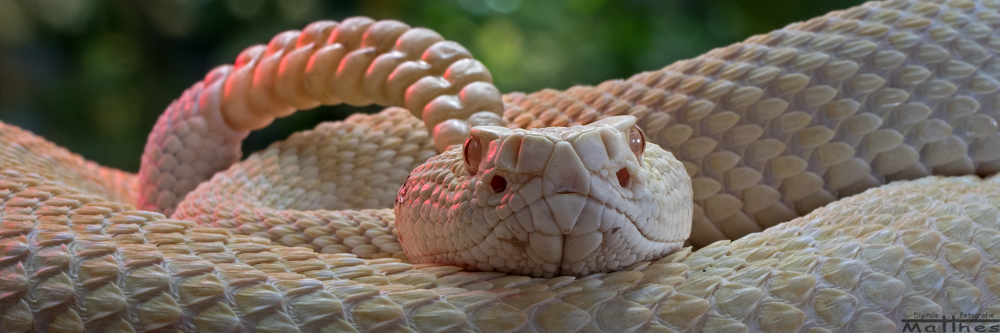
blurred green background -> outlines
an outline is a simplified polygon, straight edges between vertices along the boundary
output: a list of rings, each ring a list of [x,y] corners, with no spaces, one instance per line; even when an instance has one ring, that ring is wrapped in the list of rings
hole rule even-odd
[[[425,1],[379,0],[355,1],[279,0],[0,0],[0,120],[23,127],[101,164],[136,172],[146,138],[160,112],[174,99],[216,65],[232,62],[240,51],[251,45],[265,42],[281,31],[301,28],[315,20],[339,20],[360,14],[378,19],[398,19],[412,26],[428,27],[465,46],[490,69],[501,92],[523,91],[530,92],[545,88],[563,89],[576,84],[593,84],[653,69],[793,23],[862,3],[858,0],[620,0],[441,0]],[[381,108],[326,107],[308,112],[299,112],[251,135],[244,144],[244,152],[253,152],[296,131],[311,128],[321,121],[341,119],[352,112],[374,112]]]

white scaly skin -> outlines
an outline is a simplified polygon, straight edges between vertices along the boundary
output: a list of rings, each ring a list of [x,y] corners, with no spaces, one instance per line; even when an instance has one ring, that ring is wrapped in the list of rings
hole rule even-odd
[[[400,191],[395,204],[396,224],[407,258],[414,263],[448,264],[470,269],[533,276],[578,275],[618,270],[638,262],[656,259],[677,250],[690,235],[691,203],[691,186],[682,164],[671,155],[654,144],[647,145],[632,116],[608,117],[586,126],[526,130],[497,127],[474,127],[463,149],[454,149],[432,158],[412,172]]]
[[[229,197],[262,196],[287,206],[217,212],[222,228],[208,228],[77,193],[123,192],[99,174],[64,175],[59,172],[86,162],[39,139],[5,126],[16,140],[0,142],[5,155],[25,159],[0,159],[11,170],[0,175],[4,228],[0,236],[0,330],[130,331],[160,329],[216,331],[418,330],[595,331],[893,331],[911,313],[998,312],[1000,214],[996,180],[930,178],[881,187],[740,240],[713,244],[693,253],[686,248],[656,262],[639,262],[618,273],[541,279],[495,273],[472,273],[450,266],[413,266],[400,261],[391,215],[375,211],[305,214],[295,204],[313,205],[310,192],[297,192],[287,185],[309,183],[314,171],[297,163],[318,156],[307,140],[280,143],[226,173],[251,180],[228,189],[264,185],[303,200],[277,200],[266,191],[215,193],[212,180],[188,200],[201,209]],[[636,116],[651,139],[676,152],[693,178],[696,219],[693,234],[703,241],[724,236],[700,231],[751,231],[747,218],[788,216],[895,177],[995,171],[996,147],[994,46],[998,1],[879,1],[789,27],[658,71],[593,87],[507,96],[506,116],[516,126],[570,125],[624,113]],[[300,139],[337,137],[346,146],[362,141],[344,126],[376,126],[375,117],[359,116],[354,122],[322,126]],[[247,232],[286,243],[300,242],[319,250],[349,248],[376,260],[270,245],[267,239],[233,235]],[[398,143],[390,134],[363,151],[388,160]],[[745,195],[748,188],[728,171],[760,176],[756,196]],[[427,148],[428,129],[421,129],[413,146]],[[347,190],[364,192],[365,182]]]
[[[634,115],[649,139],[681,159],[693,181],[695,208],[691,244],[702,247],[720,239],[734,239],[798,217],[835,200],[893,181],[935,175],[989,175],[1000,171],[1000,134],[997,130],[1000,106],[1000,2],[993,0],[966,1],[896,0],[868,3],[798,23],[709,52],[694,59],[677,62],[661,70],[640,73],[628,79],[608,81],[595,87],[577,86],[563,92],[547,90],[531,94],[507,94],[504,117],[518,127],[568,126],[615,115]]]
[[[992,174],[1000,169],[1000,135],[997,124],[1000,93],[1000,35],[1000,0],[934,2],[922,0],[896,0],[870,3],[788,26],[656,71],[641,73],[628,79],[607,81],[595,87],[579,86],[563,91],[546,90],[531,94],[512,93],[504,96],[503,117],[511,128],[530,128],[584,124],[609,116],[632,115],[651,141],[672,152],[684,165],[692,180],[694,208],[690,245],[704,246],[721,239],[734,239],[792,219],[838,199],[895,180],[914,179],[929,175]],[[151,163],[170,172],[146,174],[144,192],[157,191],[155,185],[171,188],[177,199],[196,182],[178,180],[196,170],[210,170],[169,161],[211,161],[204,152],[216,151],[211,140],[201,140],[183,131],[173,137],[170,130],[158,129],[162,140],[150,140],[151,156],[161,156],[162,163]],[[340,182],[324,181],[316,196],[336,197],[334,204],[348,199],[331,193],[366,193],[368,187],[400,187],[403,177],[369,179],[365,174],[345,176],[357,172],[358,155],[337,156],[322,162],[338,166]],[[295,217],[264,223],[268,215],[247,213],[240,224],[264,225],[246,230],[275,240],[305,229],[294,227]],[[420,113],[442,121],[434,129],[414,130],[460,143],[467,135],[464,123],[444,111]],[[215,224],[208,193],[182,204],[198,208],[171,216]],[[410,145],[401,155],[392,144],[363,147],[380,158],[411,156],[415,166],[424,160]],[[371,204],[352,208],[383,208],[392,205],[391,195],[363,199]],[[234,118],[261,113],[267,105],[249,109],[233,108]],[[290,239],[285,245],[308,245],[317,235]],[[263,160],[238,167],[253,170],[274,166]],[[300,159],[321,158],[303,149],[290,147]],[[252,86],[250,76],[231,76],[230,81]],[[293,43],[272,41],[268,49],[283,50]],[[229,187],[221,183],[202,186],[205,191],[219,193],[210,188]],[[326,240],[309,245],[317,250],[333,244]],[[275,74],[285,80],[299,76],[292,71]],[[424,141],[407,139],[403,141],[425,148]],[[330,205],[308,209],[343,209],[347,207]],[[174,104],[178,107],[192,104],[186,98]],[[490,118],[478,123],[499,124],[499,119]],[[385,161],[401,168],[406,161]],[[257,74],[271,73],[262,64]],[[433,77],[416,82],[441,82]],[[307,38],[293,44],[310,45]],[[261,206],[248,204],[244,212]],[[281,187],[280,179],[267,182]]]
[[[171,219],[80,191],[91,184],[67,185],[75,180],[59,173],[83,160],[37,137],[4,124],[0,129],[19,144],[0,143],[0,156],[22,156],[24,164],[0,158],[0,210],[3,214],[0,250],[0,332],[129,332],[155,330],[214,332],[256,331],[260,332],[381,331],[561,332],[588,331],[631,332],[712,331],[737,332],[893,332],[902,328],[901,320],[915,313],[1000,313],[1000,178],[932,178],[890,184],[838,202],[800,218],[732,242],[722,241],[693,252],[688,247],[653,262],[640,262],[614,273],[536,278],[492,272],[469,272],[454,266],[414,265],[395,258],[364,260],[350,254],[317,253],[306,248],[277,246],[264,238],[235,235],[232,230],[199,226],[195,222]],[[379,219],[362,220],[370,230],[377,230]]]

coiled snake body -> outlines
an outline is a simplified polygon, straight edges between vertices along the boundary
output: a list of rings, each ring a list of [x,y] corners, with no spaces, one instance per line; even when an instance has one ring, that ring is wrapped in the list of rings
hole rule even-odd
[[[0,331],[893,331],[914,314],[1000,313],[1000,191],[995,178],[933,176],[990,175],[1000,168],[1000,134],[997,133],[1000,1],[878,1],[797,24],[654,71],[590,87],[501,96],[490,84],[490,74],[459,45],[398,22],[351,19],[316,23],[299,32],[282,33],[267,46],[250,47],[232,66],[221,66],[182,95],[156,123],[138,176],[100,167],[19,129],[5,125],[0,131]],[[402,186],[410,171],[445,148],[470,138],[469,125],[504,125],[518,129],[635,120],[647,140],[671,151],[690,178],[693,251],[685,247],[658,259],[634,258],[601,267],[594,254],[585,264],[522,266],[451,255],[462,267],[408,261],[389,205],[409,197],[448,198],[435,186]],[[298,109],[329,103],[403,105],[299,133],[229,168],[237,160],[239,142],[251,130]],[[458,166],[501,161],[470,159],[468,146],[438,156],[460,171],[495,176],[499,170]],[[510,138],[503,127],[472,128],[471,137]],[[553,134],[551,157],[572,137]],[[483,177],[484,190],[515,188]],[[606,178],[623,186],[639,181],[627,175]],[[553,222],[571,225],[550,205]]]

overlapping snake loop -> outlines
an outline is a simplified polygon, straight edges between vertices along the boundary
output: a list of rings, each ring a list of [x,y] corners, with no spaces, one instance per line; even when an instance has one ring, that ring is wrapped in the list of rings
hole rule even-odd
[[[997,131],[1000,0],[895,0],[869,3],[796,24],[653,71],[591,87],[499,96],[487,71],[460,47],[426,30],[364,19],[317,23],[243,52],[234,65],[217,68],[170,106],[151,135],[139,176],[102,168],[19,129],[5,125],[0,132],[0,192],[0,330],[5,331],[547,331],[829,331],[878,332],[898,330],[913,313],[1000,313],[1000,194],[996,178],[934,177],[883,185],[887,182],[936,175],[992,175],[1000,166],[1000,135]],[[648,140],[673,153],[691,178],[693,218],[691,243],[702,249],[684,248],[657,260],[636,262],[618,271],[544,278],[407,262],[390,209],[408,172],[441,150],[472,137],[495,140],[511,135],[501,130],[469,130],[469,124],[529,128],[583,124],[618,115],[632,115]],[[337,102],[405,106],[329,124],[293,136],[228,168],[239,157],[238,144],[247,132],[295,110]],[[579,138],[545,131],[556,146]],[[461,169],[463,154],[451,150],[449,164]],[[411,193],[433,196],[437,189],[429,185]],[[169,212],[179,202],[171,217],[131,207]]]

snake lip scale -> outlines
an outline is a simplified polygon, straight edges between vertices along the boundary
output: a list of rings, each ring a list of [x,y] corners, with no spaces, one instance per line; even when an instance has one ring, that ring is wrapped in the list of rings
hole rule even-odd
[[[913,314],[1000,314],[1000,177],[977,178],[1000,171],[1000,0],[894,0],[871,2],[798,23],[656,70],[593,86],[500,95],[488,70],[463,48],[430,30],[366,18],[317,22],[243,51],[232,65],[218,66],[168,107],[149,136],[139,175],[102,167],[15,126],[0,124],[0,332],[361,332],[898,332]],[[356,115],[295,134],[239,162],[239,142],[251,131],[297,110],[339,103],[389,105],[380,113]],[[687,240],[691,244],[656,259],[641,259],[642,246],[634,246],[625,260],[585,248],[571,237],[618,236],[631,230],[650,239]],[[479,245],[526,251],[522,262],[512,253],[459,253],[477,238],[519,229],[529,236],[520,247],[483,238]],[[630,219],[616,232],[570,217],[610,206]],[[414,261],[409,252],[442,248],[458,266]],[[639,204],[585,199],[582,193],[660,202]],[[539,197],[515,212],[502,207],[517,202],[514,192]],[[517,215],[532,215],[530,233]],[[546,246],[563,254],[530,252]],[[591,165],[594,156],[607,158],[607,164]],[[646,223],[675,219],[683,223]]]

